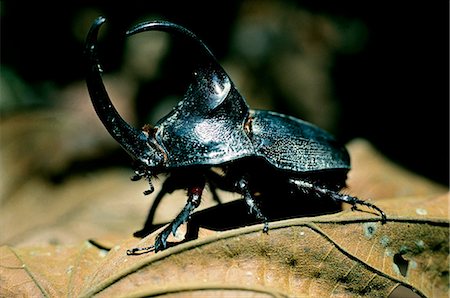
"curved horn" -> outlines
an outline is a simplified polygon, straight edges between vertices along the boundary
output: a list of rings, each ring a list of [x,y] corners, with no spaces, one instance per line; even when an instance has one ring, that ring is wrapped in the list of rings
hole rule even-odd
[[[206,55],[205,59],[206,57],[207,62],[214,63],[220,65],[213,54],[201,39],[196,36],[193,32],[177,24],[166,21],[150,21],[148,22],[144,22],[136,25],[126,32],[126,35],[129,36],[142,32],[147,31],[161,31],[169,33],[175,33],[180,34],[185,37],[195,40],[200,47]]]
[[[192,88],[199,90],[203,93],[184,100],[198,101],[201,96],[204,100],[204,107],[210,111],[221,105],[230,93],[237,93],[237,90],[231,90],[233,85],[228,75],[210,50],[198,36],[189,30],[179,25],[166,21],[151,21],[141,23],[136,25],[125,33],[129,36],[146,31],[162,31],[168,33],[174,33],[186,38],[190,41],[194,41],[194,45],[199,48],[198,52],[199,64],[197,64],[196,69],[193,73],[195,77],[191,84]]]
[[[142,161],[148,164],[149,148],[146,141],[147,137],[143,132],[132,127],[122,118],[114,107],[109,97],[102,80],[101,74],[102,72],[97,55],[97,38],[100,27],[107,20],[103,17],[98,17],[92,25],[86,39],[85,49],[85,53],[88,65],[86,81],[91,100],[97,114],[104,125],[113,138],[134,158]]]

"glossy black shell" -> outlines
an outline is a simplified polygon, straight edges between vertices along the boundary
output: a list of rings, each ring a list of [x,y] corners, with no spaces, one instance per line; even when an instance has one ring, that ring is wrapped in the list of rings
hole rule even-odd
[[[270,111],[252,110],[250,116],[252,120],[251,124],[252,132],[251,137],[253,146],[255,151],[255,155],[262,157],[276,168],[298,172],[303,172],[327,170],[339,169],[350,170],[350,159],[346,149],[340,144],[328,133],[314,125],[299,119],[285,115]]]
[[[196,48],[198,63],[186,92],[176,107],[156,124],[149,134],[133,128],[121,118],[111,102],[101,79],[101,71],[97,56],[97,33],[105,19],[100,17],[93,24],[87,38],[86,47],[88,66],[87,84],[96,112],[110,133],[134,159],[142,163],[147,177],[163,172],[168,172],[172,169],[196,166],[218,166],[249,158],[262,159],[277,169],[301,173],[335,170],[346,173],[350,168],[350,160],[345,147],[337,143],[331,135],[316,126],[296,118],[268,111],[250,110],[244,98],[240,95],[232,81],[207,47],[195,34],[181,26],[166,21],[156,21],[139,24],[127,32],[127,36],[146,31],[163,31],[175,34],[190,41]]]
[[[157,123],[155,138],[168,155],[166,167],[171,168],[182,167],[194,165],[208,165],[212,166],[235,160],[244,157],[254,155],[253,147],[251,142],[243,128],[249,112],[248,106],[231,81],[225,73],[211,68],[206,71],[202,70],[197,71],[194,77],[194,81],[189,87],[184,97],[171,112]]]

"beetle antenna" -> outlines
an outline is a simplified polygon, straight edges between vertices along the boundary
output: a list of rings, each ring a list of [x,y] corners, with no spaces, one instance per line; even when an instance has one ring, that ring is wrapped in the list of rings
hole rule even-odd
[[[130,178],[133,181],[138,181],[144,178],[146,179],[149,185],[149,189],[144,191],[144,195],[148,195],[154,192],[154,187],[151,180],[153,176],[152,175],[151,171],[146,167],[139,163],[134,164],[135,171],[134,169],[135,175]]]

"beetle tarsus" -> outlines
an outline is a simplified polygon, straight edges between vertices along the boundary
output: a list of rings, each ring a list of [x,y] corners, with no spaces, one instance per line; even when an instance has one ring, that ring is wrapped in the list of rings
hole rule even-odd
[[[149,189],[144,191],[143,194],[146,195],[150,195],[152,192],[153,194],[154,188],[150,183],[150,187]]]
[[[364,205],[375,210],[380,214],[381,218],[381,223],[384,224],[387,222],[387,217],[384,211],[375,205],[372,204],[365,201],[359,200],[360,201],[359,203],[360,205]]]
[[[153,193],[154,189],[153,185],[151,181],[152,176],[151,172],[147,169],[146,169],[144,165],[140,164],[136,165],[134,165],[135,171],[135,176],[134,174],[131,178],[130,176],[131,181],[138,181],[142,179],[143,178],[145,178],[146,179],[149,185],[149,189],[144,191],[143,194],[146,195]]]
[[[156,250],[154,245],[151,246],[145,247],[138,247],[130,249],[129,249],[126,251],[127,255],[136,255],[148,253]]]
[[[380,215],[381,219],[381,223],[384,224],[386,223],[387,219],[385,212],[381,209],[375,205],[368,202],[349,195],[340,194],[341,193],[336,193],[332,194],[332,198],[337,201],[340,201],[348,203],[352,205],[351,210],[353,211],[357,210],[357,205],[362,205],[368,207],[377,211]]]

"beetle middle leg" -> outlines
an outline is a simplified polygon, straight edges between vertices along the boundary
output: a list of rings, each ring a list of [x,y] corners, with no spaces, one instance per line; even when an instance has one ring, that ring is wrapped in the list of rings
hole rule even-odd
[[[237,192],[244,196],[244,199],[246,203],[249,208],[249,213],[255,215],[257,219],[262,221],[264,224],[263,233],[267,233],[269,229],[268,220],[266,216],[264,216],[259,207],[257,203],[252,195],[248,185],[248,180],[244,177],[242,177],[236,182],[235,187],[237,188]]]
[[[249,187],[249,183],[246,175],[242,173],[239,169],[233,168],[228,168],[225,172],[225,176],[223,177],[212,171],[206,172],[207,178],[210,183],[209,184],[226,191],[236,192],[242,195],[246,203],[249,208],[249,213],[255,216],[259,220],[264,223],[263,233],[267,233],[269,229],[268,221],[267,217],[263,214],[258,205],[258,203],[253,196],[251,191]],[[240,177],[236,181],[234,177]]]

